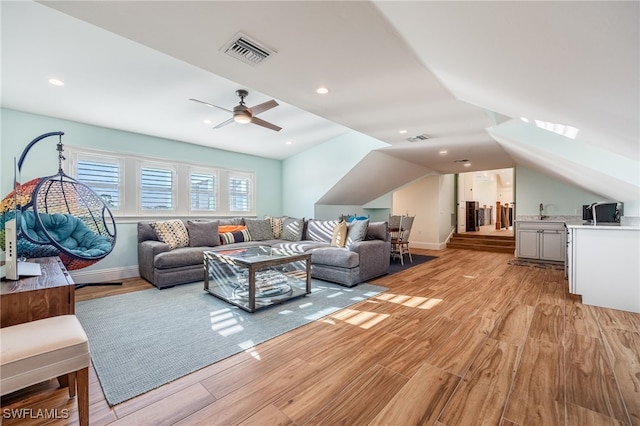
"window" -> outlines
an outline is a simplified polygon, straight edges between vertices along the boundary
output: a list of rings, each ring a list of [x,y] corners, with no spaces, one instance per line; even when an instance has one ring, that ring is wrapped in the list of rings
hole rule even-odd
[[[174,210],[174,187],[174,172],[171,168],[167,168],[158,166],[142,165],[140,168],[140,205],[142,210]]]
[[[189,177],[190,187],[190,211],[216,211],[217,191],[217,178],[215,174],[211,173],[194,171],[192,170]]]
[[[123,199],[122,194],[121,185],[122,165],[120,161],[114,158],[90,156],[82,155],[75,158],[75,166],[76,179],[90,188],[101,197],[110,210],[115,211],[119,210]]]
[[[64,151],[71,152],[64,168],[72,171],[71,176],[89,187],[102,197],[116,217],[152,217],[223,216],[243,215],[250,216],[256,214],[255,197],[256,176],[254,172],[234,170],[211,166],[114,153],[70,146],[66,146]]]
[[[251,189],[250,180],[245,177],[231,175],[229,178],[229,207],[231,212],[249,212],[251,209]]]

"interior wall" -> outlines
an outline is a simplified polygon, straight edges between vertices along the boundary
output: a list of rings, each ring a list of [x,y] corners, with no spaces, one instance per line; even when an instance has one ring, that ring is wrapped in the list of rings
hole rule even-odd
[[[120,153],[125,153],[165,159],[177,159],[203,165],[209,165],[242,170],[252,170],[256,172],[256,197],[258,218],[266,214],[278,216],[282,214],[282,186],[281,161],[214,149],[182,142],[137,134],[5,109],[0,109],[1,127],[0,155],[2,199],[13,189],[13,158],[18,158],[29,142],[41,134],[57,131],[66,132],[61,141],[65,144]],[[116,217],[117,227],[117,239],[115,248],[107,257],[89,267],[72,273],[74,277],[85,275],[97,275],[103,279],[119,279],[137,275],[137,221],[144,217]],[[32,178],[54,175],[58,172],[57,137],[51,137],[38,142],[29,152],[22,168],[21,181],[26,182]],[[136,177],[125,177],[125,185],[135,184]]]
[[[517,185],[515,194],[517,209],[517,216],[539,214],[539,206],[542,202],[544,209],[544,214],[548,216],[569,216],[582,217],[582,205],[602,200],[601,196],[585,191],[580,188],[563,183],[524,167],[517,165],[516,170]]]
[[[297,217],[316,217],[315,203],[361,160],[372,150],[387,146],[386,144],[363,134],[351,131],[301,153],[283,160],[282,175],[283,211],[285,215]],[[323,209],[319,214],[325,214]],[[359,188],[353,188],[355,192]]]
[[[451,215],[453,211],[453,176],[432,175],[417,180],[399,189],[393,193],[393,199],[392,214],[399,215],[416,215],[410,237],[411,247],[430,249],[441,249],[446,242],[446,238],[452,229],[451,222]]]

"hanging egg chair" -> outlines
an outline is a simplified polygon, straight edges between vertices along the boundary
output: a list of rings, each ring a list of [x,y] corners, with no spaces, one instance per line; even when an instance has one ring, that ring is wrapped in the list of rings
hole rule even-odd
[[[60,140],[57,146],[59,169],[57,174],[32,180],[22,185],[16,182],[14,190],[5,198],[0,206],[4,217],[1,224],[3,232],[5,222],[16,216],[19,224],[17,251],[19,257],[36,257],[59,256],[66,268],[72,270],[84,268],[107,256],[114,248],[116,240],[116,229],[114,217],[103,199],[89,187],[67,175],[62,171],[63,149],[61,138],[64,132],[52,132],[37,137],[24,150],[18,163],[18,172],[30,148],[39,141],[50,136],[58,135]]]

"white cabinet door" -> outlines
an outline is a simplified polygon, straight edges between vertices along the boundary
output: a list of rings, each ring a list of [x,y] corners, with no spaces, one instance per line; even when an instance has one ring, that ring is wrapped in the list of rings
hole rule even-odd
[[[565,259],[565,236],[564,231],[559,231],[542,231],[540,234],[540,259],[546,260],[563,262]]]
[[[516,256],[522,258],[532,258],[537,259],[540,255],[539,247],[538,242],[540,232],[537,230],[520,229],[517,233],[517,237]]]

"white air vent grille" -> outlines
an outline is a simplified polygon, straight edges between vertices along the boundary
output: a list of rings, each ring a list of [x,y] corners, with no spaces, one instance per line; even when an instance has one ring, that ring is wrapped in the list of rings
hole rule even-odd
[[[426,140],[430,138],[430,136],[426,134],[423,134],[412,137],[405,139],[410,142],[417,142]]]
[[[270,56],[276,52],[271,49],[267,48],[259,42],[253,40],[247,36],[241,33],[239,33],[226,45],[222,49],[226,54],[253,66],[257,66],[267,60]]]

